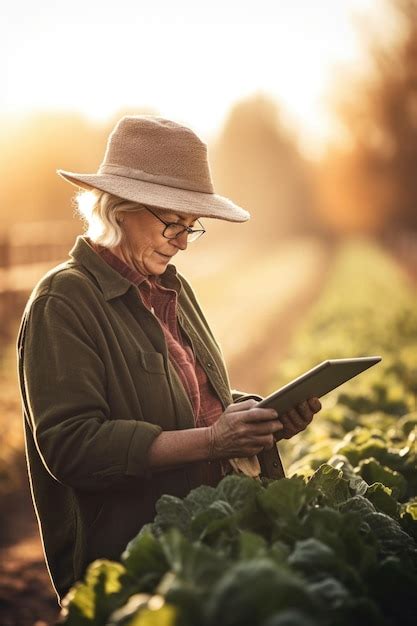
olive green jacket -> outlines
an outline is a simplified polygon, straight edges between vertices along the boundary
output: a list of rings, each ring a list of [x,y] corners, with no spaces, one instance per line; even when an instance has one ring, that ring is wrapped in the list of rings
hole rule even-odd
[[[142,304],[137,287],[109,266],[89,245],[85,237],[79,236],[70,254],[70,259],[48,272],[33,290],[23,314],[17,344],[20,387],[24,417],[26,452],[32,496],[39,524],[48,568],[59,602],[74,582],[81,578],[89,562],[100,557],[118,559],[126,545],[155,514],[154,503],[164,492],[182,497],[199,484],[198,464],[189,463],[164,471],[151,471],[147,461],[147,452],[155,437],[163,430],[194,428],[193,410],[186,392],[168,357],[163,331],[156,317]],[[169,264],[164,275],[167,281],[179,281],[178,318],[224,407],[247,396],[239,392],[232,392],[220,349],[212,334],[190,286]],[[275,450],[276,477],[282,477],[282,468]]]

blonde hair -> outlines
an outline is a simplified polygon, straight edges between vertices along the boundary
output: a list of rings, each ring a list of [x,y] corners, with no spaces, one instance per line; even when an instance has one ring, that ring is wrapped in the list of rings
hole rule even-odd
[[[106,247],[111,247],[118,246],[122,241],[124,237],[123,231],[120,225],[120,213],[141,210],[145,208],[136,202],[130,201],[100,190],[94,188],[94,190],[80,192],[75,198],[75,211],[85,224],[85,228],[84,235],[88,236],[92,241]]]

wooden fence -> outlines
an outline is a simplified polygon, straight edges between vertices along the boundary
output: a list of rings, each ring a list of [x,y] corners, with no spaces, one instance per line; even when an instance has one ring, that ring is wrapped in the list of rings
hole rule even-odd
[[[0,339],[8,337],[11,324],[20,318],[29,295],[36,284],[47,271],[68,258],[68,254],[81,230],[79,222],[57,221],[43,221],[39,222],[16,224],[0,234]]]
[[[12,326],[21,316],[30,293],[36,284],[47,271],[68,258],[68,254],[75,242],[75,238],[81,231],[80,222],[75,221],[42,221],[17,224],[0,233],[0,341],[10,338],[10,330]],[[382,242],[397,258],[407,271],[412,279],[417,283],[417,240],[416,233],[406,231],[389,233]]]

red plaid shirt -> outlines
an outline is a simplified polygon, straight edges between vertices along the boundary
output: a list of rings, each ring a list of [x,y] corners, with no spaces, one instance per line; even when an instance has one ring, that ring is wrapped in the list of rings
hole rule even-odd
[[[167,345],[169,357],[188,395],[194,412],[195,426],[200,427],[209,426],[215,422],[223,412],[222,404],[198,359],[196,359],[191,345],[188,338],[179,326],[177,318],[177,297],[180,285],[173,265],[161,277],[155,276],[145,276],[129,266],[115,255],[107,248],[87,240],[99,255],[111,266],[123,276],[138,286],[142,300],[146,307],[154,313],[161,324]]]

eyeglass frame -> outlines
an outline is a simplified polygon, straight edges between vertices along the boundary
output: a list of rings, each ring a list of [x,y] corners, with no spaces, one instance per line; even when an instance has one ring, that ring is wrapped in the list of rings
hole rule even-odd
[[[162,235],[168,240],[172,240],[176,239],[180,236],[185,232],[187,232],[187,242],[195,241],[203,235],[206,231],[200,221],[197,219],[198,224],[201,226],[201,229],[193,229],[189,226],[183,225],[176,222],[166,222],[163,220],[146,205],[142,203],[142,207],[143,206],[153,215],[161,222],[165,225]],[[174,225],[179,226],[180,224],[183,228],[183,230],[173,237],[166,237],[165,232],[169,226],[173,226]],[[194,239],[188,241],[188,235],[193,233],[201,233]]]

